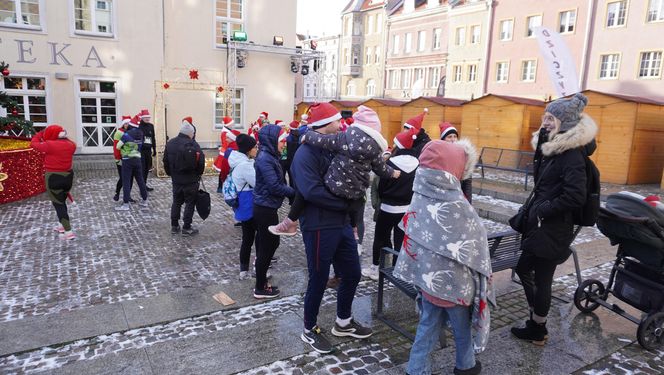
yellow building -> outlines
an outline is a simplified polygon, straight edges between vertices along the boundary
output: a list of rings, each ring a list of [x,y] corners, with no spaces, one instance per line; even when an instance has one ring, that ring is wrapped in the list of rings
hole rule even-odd
[[[183,117],[192,116],[197,129],[197,139],[203,148],[218,146],[221,119],[225,114],[234,117],[238,127],[246,128],[264,110],[272,120],[292,118],[294,75],[290,70],[291,59],[303,56],[295,48],[296,0],[186,0],[152,0],[130,1],[104,0],[0,0],[0,57],[10,65],[11,74],[2,80],[0,88],[20,101],[19,113],[40,127],[55,122],[63,126],[79,146],[78,153],[111,153],[111,134],[123,115],[133,115],[143,108],[151,110],[161,147],[166,137],[177,135]],[[228,42],[228,35],[239,30],[244,31],[248,38],[246,42]],[[281,39],[284,46],[275,46]]]

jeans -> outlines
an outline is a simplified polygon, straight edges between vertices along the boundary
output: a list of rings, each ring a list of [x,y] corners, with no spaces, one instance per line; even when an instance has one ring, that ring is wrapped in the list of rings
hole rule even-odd
[[[142,173],[142,163],[140,158],[127,158],[122,160],[122,170],[123,192],[123,202],[128,203],[131,196],[132,180],[135,179],[139,187],[141,196],[143,200],[147,199],[148,195]]]
[[[414,343],[411,349],[410,356],[407,367],[407,372],[412,375],[431,374],[431,367],[430,354],[439,340],[441,329],[448,319],[451,324],[456,347],[456,368],[462,370],[470,369],[475,366],[475,358],[471,332],[470,307],[457,305],[451,308],[442,308],[430,303],[425,297],[420,296],[418,303],[421,314]]]

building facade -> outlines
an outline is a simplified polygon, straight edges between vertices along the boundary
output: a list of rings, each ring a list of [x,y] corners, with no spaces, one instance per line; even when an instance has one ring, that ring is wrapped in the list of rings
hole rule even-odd
[[[60,123],[77,143],[79,153],[112,153],[112,134],[123,114],[133,115],[143,108],[151,109],[156,127],[158,140],[177,135],[183,117],[192,116],[197,127],[197,139],[203,147],[217,147],[222,117],[226,115],[234,117],[238,127],[245,127],[263,111],[269,112],[272,119],[292,117],[294,76],[290,69],[290,56],[294,53],[296,0],[273,1],[267,0],[190,0],[185,2],[173,0],[114,1],[63,0],[58,2],[42,0],[9,0],[0,2],[0,56],[10,65],[11,75],[2,80],[0,88],[20,101],[19,113],[39,126]],[[254,44],[227,43],[230,34],[242,30]],[[284,38],[284,47],[272,47],[275,35]],[[265,19],[280,19],[280,23],[266,23]]]
[[[387,55],[385,69],[385,84],[384,97],[398,99],[408,99],[423,96],[437,96],[444,87],[440,85],[445,76],[448,53],[448,11],[449,7],[446,2],[439,0],[406,0],[399,3],[389,14],[388,21]]]
[[[326,54],[318,71],[322,71],[321,83],[322,87],[321,96],[321,101],[327,101],[339,98],[339,76],[338,72],[339,68],[340,48],[340,35],[335,35],[316,38],[317,50]]]
[[[484,85],[486,74],[488,51],[488,41],[492,23],[493,8],[493,2],[489,0],[458,1],[448,10],[448,33],[444,36],[447,40],[448,46],[448,60],[446,68],[445,80],[441,83],[444,87],[443,93],[445,97],[468,100],[480,97],[486,92]]]
[[[338,88],[341,98],[348,99],[368,98],[381,95],[383,91],[384,71],[384,49],[386,37],[386,11],[389,1],[381,0],[353,0],[342,12],[342,31],[340,43],[340,55],[341,59],[339,70],[340,78]]]
[[[299,75],[296,75],[296,84],[295,103],[328,101],[338,98],[338,68],[340,39],[338,35],[325,37],[311,37],[307,38],[302,41],[302,49],[306,51],[318,52],[320,57],[296,63],[295,67],[299,69]],[[306,66],[306,75],[302,73],[302,66]]]

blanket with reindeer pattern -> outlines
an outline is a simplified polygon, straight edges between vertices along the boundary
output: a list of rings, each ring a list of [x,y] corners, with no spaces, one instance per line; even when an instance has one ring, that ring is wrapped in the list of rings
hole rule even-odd
[[[475,351],[479,353],[485,349],[489,335],[490,313],[488,308],[488,302],[495,305],[491,281],[491,263],[487,240],[487,233],[478,215],[462,193],[459,180],[449,173],[444,171],[420,167],[416,172],[411,203],[400,225],[405,233],[404,241],[393,274],[432,296],[464,306],[472,306],[472,323],[475,333],[474,341]]]

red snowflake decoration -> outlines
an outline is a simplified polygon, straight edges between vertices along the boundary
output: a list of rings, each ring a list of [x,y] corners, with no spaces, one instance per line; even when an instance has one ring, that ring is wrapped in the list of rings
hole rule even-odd
[[[198,80],[199,78],[199,74],[198,70],[194,69],[193,69],[189,71],[189,78],[193,80]]]
[[[170,87],[171,86],[167,83],[164,83],[163,86],[164,89],[169,89]]]
[[[217,88],[217,92],[220,93],[221,93],[225,90],[224,89],[222,86],[218,86]]]

